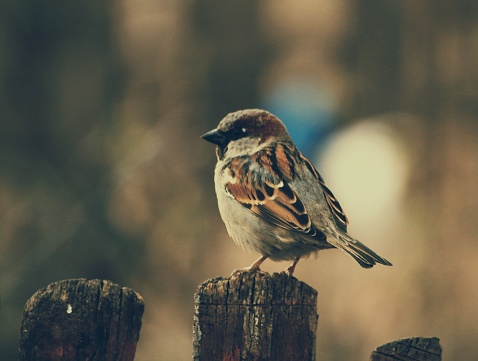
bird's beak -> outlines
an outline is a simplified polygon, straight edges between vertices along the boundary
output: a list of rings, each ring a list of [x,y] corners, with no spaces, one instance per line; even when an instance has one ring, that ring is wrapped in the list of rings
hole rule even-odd
[[[224,143],[226,140],[224,133],[218,130],[219,129],[214,129],[203,135],[200,137],[207,141],[217,145],[225,144]]]

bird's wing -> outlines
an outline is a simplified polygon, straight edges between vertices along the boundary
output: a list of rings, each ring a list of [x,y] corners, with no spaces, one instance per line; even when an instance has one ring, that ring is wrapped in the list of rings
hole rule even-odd
[[[310,161],[301,154],[302,159],[305,163],[310,172],[314,174],[322,189],[329,207],[331,211],[334,218],[336,224],[342,231],[347,232],[348,219],[343,210],[340,204],[337,199],[331,191],[325,184],[324,180],[319,173],[315,168]]]
[[[224,170],[227,174],[227,180],[225,184],[225,189],[228,195],[262,219],[270,223],[288,230],[294,231],[305,234],[318,240],[325,241],[327,236],[312,225],[311,220],[303,203],[295,191],[291,188],[286,180],[277,173],[263,167],[261,172],[254,172],[254,175],[246,177],[241,175],[247,170],[251,171],[252,168],[257,165],[238,160],[230,162]]]

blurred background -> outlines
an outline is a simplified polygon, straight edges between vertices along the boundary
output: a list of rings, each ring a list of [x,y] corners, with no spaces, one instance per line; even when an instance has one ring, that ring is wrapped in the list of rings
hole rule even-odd
[[[55,2],[41,0],[0,2],[0,360],[16,360],[23,305],[34,292],[52,282],[69,278],[104,278],[132,288],[144,296],[146,307],[136,360],[190,360],[192,352],[193,293],[201,282],[249,265],[258,255],[241,251],[227,235],[218,214],[213,186],[214,148],[198,137],[215,126],[226,113],[245,108],[265,108],[279,116],[287,125],[295,142],[314,163],[342,204],[350,220],[349,232],[395,265],[364,270],[340,251],[326,251],[299,263],[295,276],[318,290],[317,360],[322,361],[366,360],[374,347],[397,338],[420,335],[440,337],[444,350],[444,360],[476,360],[478,353],[478,230],[478,3],[466,0],[342,0],[208,1],[142,0]],[[289,264],[266,262],[262,269],[271,272],[283,270]]]

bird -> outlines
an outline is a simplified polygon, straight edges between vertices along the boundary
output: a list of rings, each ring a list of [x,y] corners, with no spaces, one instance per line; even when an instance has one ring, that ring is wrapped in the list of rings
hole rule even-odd
[[[274,261],[293,261],[286,271],[292,276],[300,259],[320,250],[337,248],[351,256],[364,268],[370,268],[377,264],[392,266],[390,262],[347,233],[348,219],[338,201],[310,160],[305,157],[295,145],[282,121],[270,112],[260,109],[246,109],[227,114],[216,128],[202,135],[203,139],[215,145],[217,161],[214,172],[214,181],[219,211],[228,233],[235,243],[244,249],[254,251],[262,256],[244,270],[259,271],[261,264],[268,258]]]

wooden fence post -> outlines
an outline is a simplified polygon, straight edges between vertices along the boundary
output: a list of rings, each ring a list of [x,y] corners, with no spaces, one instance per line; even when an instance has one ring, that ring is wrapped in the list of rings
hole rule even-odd
[[[82,361],[86,360],[95,361],[130,361],[134,360],[144,306],[142,297],[131,289],[121,287],[108,281],[96,280],[74,279],[53,283],[35,293],[26,304],[21,327],[19,361]]]
[[[371,354],[370,361],[441,361],[442,349],[438,338],[434,337],[430,338],[420,337],[415,337],[411,338],[407,338],[394,341],[380,346]]]
[[[276,361],[294,360],[311,361],[315,360],[316,331],[318,318],[317,310],[317,292],[306,284],[284,273],[276,273],[272,275],[262,272],[238,271],[230,277],[208,280],[199,287],[195,295],[195,310],[193,344],[194,350],[193,361],[231,361],[248,360],[263,361],[267,360]]]

